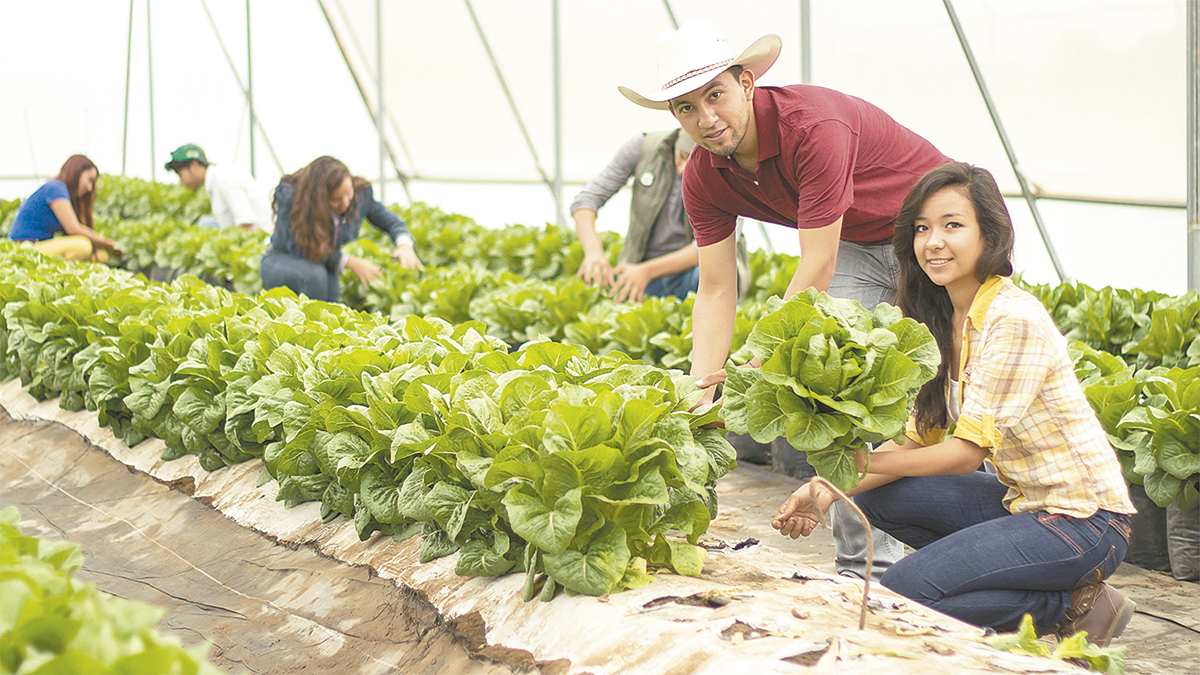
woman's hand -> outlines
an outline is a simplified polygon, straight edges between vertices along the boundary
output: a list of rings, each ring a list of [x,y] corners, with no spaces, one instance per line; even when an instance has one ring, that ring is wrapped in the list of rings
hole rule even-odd
[[[391,257],[397,259],[404,268],[424,270],[424,266],[416,255],[413,245],[408,242],[400,242],[392,252]]]
[[[808,536],[822,521],[823,517],[835,499],[833,493],[823,486],[809,482],[801,486],[785,501],[772,521],[772,526],[783,535],[795,539],[801,536]],[[816,502],[812,498],[815,490]]]
[[[602,288],[608,288],[614,285],[614,271],[606,255],[602,250],[597,253],[587,253],[577,273],[590,287],[598,285]]]
[[[636,303],[643,301],[646,286],[654,279],[643,264],[630,264],[626,263],[617,266],[611,273],[615,273],[616,279],[612,286],[611,294],[618,303],[628,301]]]
[[[359,279],[364,286],[368,286],[373,281],[379,279],[382,275],[378,266],[367,260],[353,256],[347,256],[346,267],[350,269]]]

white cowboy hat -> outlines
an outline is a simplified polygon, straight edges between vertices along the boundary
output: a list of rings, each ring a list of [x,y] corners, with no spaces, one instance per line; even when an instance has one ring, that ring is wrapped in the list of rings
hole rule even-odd
[[[704,19],[690,19],[676,31],[666,30],[659,35],[657,50],[658,69],[661,82],[661,89],[645,97],[622,85],[617,89],[631,101],[644,107],[663,110],[669,109],[668,101],[705,86],[731,66],[739,65],[752,72],[756,78],[760,77],[774,64],[780,53],[782,42],[778,35],[770,34],[759,38],[735,59],[731,48],[715,25]]]

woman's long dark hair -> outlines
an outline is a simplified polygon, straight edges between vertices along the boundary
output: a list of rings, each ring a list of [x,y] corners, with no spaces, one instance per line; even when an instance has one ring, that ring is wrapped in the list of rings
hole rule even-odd
[[[79,196],[78,191],[81,175],[88,170],[95,170],[96,166],[90,159],[83,155],[77,154],[69,157],[60,170],[55,179],[61,181],[66,184],[70,197],[71,206],[81,224],[93,229],[93,201],[97,190],[95,185],[85,196]]]
[[[294,187],[294,198],[289,217],[291,230],[298,246],[311,262],[320,262],[328,255],[333,245],[332,220],[329,205],[330,195],[340,187],[347,177],[352,178],[352,197],[346,213],[354,213],[357,208],[357,192],[370,185],[365,179],[353,176],[343,163],[331,156],[321,156],[295,173],[283,176],[279,183],[291,183]]]
[[[976,278],[981,284],[993,275],[1011,276],[1013,270],[1011,261],[1014,241],[1012,222],[1000,191],[992,175],[985,169],[958,162],[938,166],[924,174],[910,190],[904,201],[897,218],[893,236],[894,252],[899,262],[900,274],[897,304],[904,314],[927,326],[935,338],[941,354],[941,363],[935,377],[924,385],[916,397],[915,414],[918,432],[923,436],[932,429],[947,428],[950,419],[945,396],[953,351],[953,305],[945,288],[932,282],[920,265],[914,248],[915,222],[925,202],[938,191],[947,188],[957,189],[971,201],[985,246],[974,271]]]

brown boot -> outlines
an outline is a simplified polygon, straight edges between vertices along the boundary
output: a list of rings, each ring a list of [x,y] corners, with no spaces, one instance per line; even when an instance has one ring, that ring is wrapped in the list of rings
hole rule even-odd
[[[1086,631],[1089,642],[1101,647],[1107,647],[1112,639],[1120,635],[1134,613],[1136,604],[1123,594],[1104,583],[1100,582],[1076,589],[1071,592],[1071,607],[1059,622],[1056,631],[1060,639],[1065,639],[1081,631]]]

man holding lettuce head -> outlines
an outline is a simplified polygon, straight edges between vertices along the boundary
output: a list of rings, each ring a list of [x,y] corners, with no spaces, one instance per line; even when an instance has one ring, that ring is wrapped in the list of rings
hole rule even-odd
[[[739,215],[798,229],[802,257],[787,291],[787,299],[810,287],[856,301],[871,310],[878,302],[894,302],[899,272],[891,243],[894,221],[908,189],[930,168],[951,161],[931,144],[868,102],[830,89],[807,85],[757,88],[755,82],[775,63],[783,44],[778,35],[762,36],[736,58],[719,30],[708,21],[692,19],[675,31],[663,31],[656,47],[661,89],[645,96],[620,86],[621,93],[639,106],[670,111],[699,147],[690,158],[683,182],[685,208],[693,226],[699,254],[699,286],[693,316],[692,372],[708,390],[701,403],[712,402],[716,385],[722,381],[732,338],[737,299],[734,232]],[[839,503],[832,509],[838,573],[864,576],[866,541],[845,504]],[[875,572],[877,576],[903,555],[902,547],[892,538],[876,533]]]

